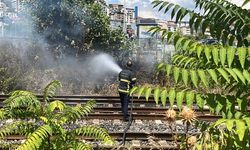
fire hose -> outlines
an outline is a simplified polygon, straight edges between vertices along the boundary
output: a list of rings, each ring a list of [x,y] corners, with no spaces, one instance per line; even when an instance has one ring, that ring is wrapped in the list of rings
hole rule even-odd
[[[132,95],[132,100],[130,105],[130,109],[131,111],[130,112],[129,121],[123,133],[123,136],[121,145],[123,145],[124,147],[126,139],[126,134],[130,127],[133,121],[133,114],[132,116],[133,112],[133,99],[134,101],[133,97],[133,93]]]

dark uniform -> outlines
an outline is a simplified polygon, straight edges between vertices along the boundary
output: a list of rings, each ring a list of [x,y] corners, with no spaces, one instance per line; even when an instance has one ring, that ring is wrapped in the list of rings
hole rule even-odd
[[[128,121],[129,117],[128,112],[128,105],[130,101],[129,91],[132,87],[134,83],[135,85],[136,79],[134,76],[134,74],[131,70],[127,69],[124,69],[126,70],[122,70],[119,74],[119,80],[120,82],[118,90],[120,96],[122,112],[123,114],[123,119],[124,121]]]

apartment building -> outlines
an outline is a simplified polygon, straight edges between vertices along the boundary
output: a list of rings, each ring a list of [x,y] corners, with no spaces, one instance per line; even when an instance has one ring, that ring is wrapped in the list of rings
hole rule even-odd
[[[134,13],[134,9],[132,8],[125,8],[124,5],[118,4],[109,4],[109,14],[111,26],[114,29],[120,28],[120,26],[123,30],[125,32],[130,31],[128,32],[133,32],[132,29],[133,23],[134,25],[136,21]]]

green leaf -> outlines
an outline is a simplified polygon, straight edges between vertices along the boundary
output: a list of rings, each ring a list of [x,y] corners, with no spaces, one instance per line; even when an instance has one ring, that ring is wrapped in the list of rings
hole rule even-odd
[[[130,96],[133,94],[137,91],[138,87],[133,87],[130,91]]]
[[[158,87],[154,89],[154,99],[157,105],[158,105],[160,94],[160,88]]]
[[[151,29],[147,32],[151,32],[151,37],[152,36],[155,36],[155,34],[161,31],[161,28],[159,27],[151,27],[153,28],[149,28]],[[154,31],[152,32],[150,31]]]
[[[179,38],[180,40],[181,36],[176,32],[175,31],[173,38],[173,42],[175,46],[176,44]],[[177,50],[178,50],[178,49],[177,48]]]
[[[238,82],[238,79],[236,73],[230,68],[225,68],[225,71],[226,69],[229,73],[234,79],[234,80]]]
[[[218,83],[219,85],[218,81],[218,77],[215,70],[213,69],[209,69],[207,70],[211,77],[217,85]]]
[[[170,3],[167,2],[165,0],[159,8],[158,11],[160,11],[168,4]]]
[[[165,29],[164,28],[162,33],[161,37],[162,35],[161,40],[164,41],[165,40],[167,35],[168,35],[169,32]]]
[[[168,10],[174,6],[174,4],[170,3],[165,9],[164,13],[166,14]]]
[[[167,90],[166,89],[162,91],[161,94],[161,101],[163,106],[165,107],[166,106],[167,96]]]
[[[202,22],[202,33],[204,34],[206,30],[209,25],[209,21],[205,20]]]
[[[248,82],[249,85],[250,83],[250,75],[248,71],[247,70],[243,70],[243,75]]]
[[[145,93],[146,102],[147,101],[148,101],[149,98],[151,94],[152,88],[148,87]]]
[[[157,65],[157,70],[161,70],[165,65],[165,63],[161,63]]]
[[[57,89],[61,88],[62,86],[61,82],[57,80],[53,80],[55,81],[50,82],[45,88],[43,92],[43,101],[48,102],[50,97],[53,97],[55,94]]]
[[[181,57],[181,59],[185,56],[181,55],[174,55],[172,58],[172,63],[174,63],[175,64]]]
[[[219,53],[217,48],[215,47],[213,47],[212,50],[213,59],[215,64],[218,66],[219,58]]]
[[[188,12],[186,9],[183,8],[179,9],[179,10],[176,16],[176,21],[177,23],[180,19],[181,22],[182,19]]]
[[[227,119],[220,119],[216,121],[213,125],[213,127],[215,127],[222,124],[223,123],[227,121]]]
[[[221,103],[217,103],[215,110],[215,111],[218,116],[221,110],[222,110],[223,106]]]
[[[241,81],[245,84],[246,84],[245,78],[244,77],[241,71],[238,70],[240,69],[235,68],[231,69],[233,70]]]
[[[242,7],[249,3],[250,1],[250,0],[245,0],[243,4],[242,3]]]
[[[200,45],[197,42],[192,42],[192,44],[190,45],[189,52],[191,55],[196,49],[198,49]],[[202,50],[202,47],[201,47],[201,50]],[[198,50],[197,50],[198,51]],[[198,53],[198,52],[197,53]]]
[[[197,55],[199,59],[202,51],[203,51],[203,47],[202,46],[198,46],[197,51]]]
[[[191,79],[196,88],[198,88],[198,78],[197,74],[195,70],[191,70],[190,73]]]
[[[205,51],[205,55],[207,59],[208,62],[210,62],[211,54],[211,49],[207,46],[205,46],[204,51]]]
[[[208,87],[208,84],[205,72],[204,70],[199,69],[198,72],[198,74],[205,87]]]
[[[138,94],[138,100],[140,98],[145,89],[145,87],[140,87],[138,90],[137,96]]]
[[[195,96],[194,92],[190,91],[186,93],[186,99],[187,107],[192,108],[193,103],[195,98]]]
[[[175,83],[178,83],[179,76],[180,74],[180,68],[176,67],[174,67],[174,77]]]
[[[240,142],[241,141],[243,141],[245,134],[246,129],[245,122],[241,120],[237,120],[236,123],[236,133],[238,134]]]
[[[152,4],[154,8],[158,6],[163,2],[159,0],[154,0],[152,3]]]
[[[48,108],[49,111],[52,112],[57,108],[61,111],[63,111],[66,106],[65,103],[61,102],[63,101],[56,100],[54,101],[49,103]]]
[[[186,40],[183,46],[183,50],[187,50],[189,43],[190,45],[191,40],[187,39],[189,40]]]
[[[183,104],[185,94],[184,91],[180,91],[182,92],[177,92],[176,96],[177,106],[179,109],[180,111],[182,108],[182,102]]]
[[[177,11],[180,7],[179,5],[175,5],[175,6],[172,11],[171,16],[171,18],[172,20],[175,15]]]
[[[153,30],[153,34],[154,33],[159,30],[161,29],[157,26],[155,26],[151,27],[148,31],[148,32],[152,32]]]
[[[243,111],[241,112],[245,111],[248,105],[247,103],[248,103],[246,99],[243,99],[237,98],[237,102],[240,109],[240,111]]]
[[[175,99],[176,94],[175,89],[171,89],[169,92],[169,96],[170,106],[173,107]]]
[[[242,115],[242,113],[238,111],[234,114],[235,119],[240,119]]]
[[[197,15],[193,12],[189,13],[190,16],[190,20],[189,21],[190,27],[192,27],[195,19],[196,19]]]
[[[190,63],[192,62],[193,63],[197,60],[194,58],[190,58],[192,59],[188,59],[188,62],[187,60],[184,66],[185,69],[189,63],[191,68],[192,65]]]
[[[178,50],[180,49],[180,45],[182,45],[182,41],[185,41],[186,38],[184,37],[182,37],[178,39],[175,45],[177,51]]]
[[[166,65],[166,74],[168,78],[171,73],[172,65]]]
[[[196,18],[194,28],[197,32],[199,28],[202,21],[202,18],[201,17],[197,17],[197,20]]]
[[[185,56],[179,61],[178,66],[182,66],[183,64],[183,62],[185,62],[190,59],[191,59],[193,58],[185,57]]]
[[[237,50],[239,59],[241,64],[241,67],[244,69],[245,62],[247,53],[247,49],[242,47],[239,47]]]
[[[230,46],[227,50],[227,57],[228,65],[231,69],[231,66],[235,56],[235,50],[236,52],[235,48],[231,47]]]
[[[228,119],[226,122],[226,126],[228,130],[228,131],[232,131],[233,126],[235,121],[234,119]]]
[[[186,69],[182,69],[182,79],[186,87],[187,85],[188,87],[188,71]]]
[[[201,94],[196,94],[196,102],[198,106],[202,111],[203,109],[203,108],[205,104],[205,100],[203,99]]]
[[[222,66],[225,66],[226,58],[226,50],[223,46],[220,50],[220,59]]]
[[[230,82],[229,76],[226,71],[221,68],[216,69],[218,70],[218,71],[229,84]]]

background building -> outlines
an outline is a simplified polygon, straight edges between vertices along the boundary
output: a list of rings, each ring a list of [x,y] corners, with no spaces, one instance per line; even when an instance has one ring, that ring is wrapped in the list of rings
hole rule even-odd
[[[123,32],[127,33],[129,37],[133,37],[135,33],[135,25],[136,21],[135,14],[134,12],[136,11],[132,8],[125,8],[124,5],[118,4],[109,4],[109,12],[110,22],[111,26],[113,29],[122,28]]]
[[[19,13],[25,9],[24,0],[0,0],[0,30],[1,34],[0,34],[2,37],[5,36],[12,36],[16,34],[12,32],[11,33],[10,29],[12,25],[16,23],[19,19],[18,14]],[[9,31],[6,30],[4,29],[9,29]]]

